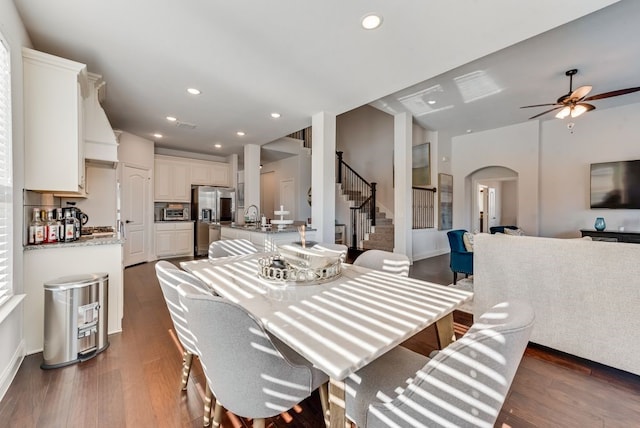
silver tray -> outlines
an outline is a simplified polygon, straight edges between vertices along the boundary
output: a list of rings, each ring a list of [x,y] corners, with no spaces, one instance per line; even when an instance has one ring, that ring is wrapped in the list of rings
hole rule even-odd
[[[259,265],[258,277],[271,282],[283,285],[313,285],[333,280],[341,275],[342,271],[340,261],[318,269],[306,268],[291,265],[279,256],[275,255],[258,259]]]

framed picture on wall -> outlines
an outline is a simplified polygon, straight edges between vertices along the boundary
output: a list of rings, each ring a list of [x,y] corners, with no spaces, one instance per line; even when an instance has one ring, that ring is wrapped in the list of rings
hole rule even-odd
[[[438,230],[447,230],[452,229],[452,222],[453,180],[453,176],[445,173],[438,173],[438,205],[439,209],[438,224]]]
[[[430,150],[430,143],[426,143],[418,145],[412,147],[412,187],[426,187],[431,185]]]

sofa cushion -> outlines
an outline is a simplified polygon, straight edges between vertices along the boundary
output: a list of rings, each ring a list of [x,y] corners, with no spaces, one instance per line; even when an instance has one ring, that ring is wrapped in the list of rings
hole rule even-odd
[[[522,229],[518,228],[519,229],[514,229],[504,228],[504,234],[514,236],[525,236],[525,235]]]
[[[473,252],[474,239],[474,235],[473,234],[469,232],[465,232],[463,235],[463,242],[466,250],[470,252]]]

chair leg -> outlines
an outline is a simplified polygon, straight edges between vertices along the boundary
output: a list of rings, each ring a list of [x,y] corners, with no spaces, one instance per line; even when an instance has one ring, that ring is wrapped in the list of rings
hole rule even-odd
[[[219,402],[217,399],[214,407],[213,424],[212,424],[214,428],[218,428],[221,427],[221,423],[223,411],[223,407]]]
[[[263,418],[259,418],[261,419],[254,419],[253,422],[253,428],[265,428],[265,419]]]
[[[457,281],[457,272],[454,271],[453,274],[453,284],[455,285]]]
[[[319,388],[319,392],[323,416],[326,423],[328,420],[329,401],[328,396],[329,398],[328,387],[328,383],[323,383]]]
[[[212,406],[213,400],[213,394],[207,382],[206,387],[204,405],[203,426],[207,427],[210,426],[211,420]]]
[[[187,385],[191,368],[193,358],[193,354],[189,352],[185,351],[183,355],[183,364],[181,384],[181,390],[185,391],[187,389]]]

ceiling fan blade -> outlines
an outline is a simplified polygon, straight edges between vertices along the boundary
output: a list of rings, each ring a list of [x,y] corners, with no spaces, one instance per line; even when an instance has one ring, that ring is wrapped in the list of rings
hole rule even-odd
[[[562,106],[558,106],[543,112],[529,118],[530,119],[528,120],[537,118],[543,115],[553,111],[565,107],[561,105]]]
[[[589,101],[618,96],[640,91],[640,87],[634,87],[632,88],[623,89],[594,95],[586,98],[582,101]]]
[[[592,86],[586,85],[580,87],[573,91],[569,97],[571,99],[576,101],[580,100],[586,96],[592,89]]]
[[[547,103],[545,104],[532,105],[524,106],[519,107],[522,108],[530,108],[535,107],[552,106],[558,106],[561,104],[553,103]]]

